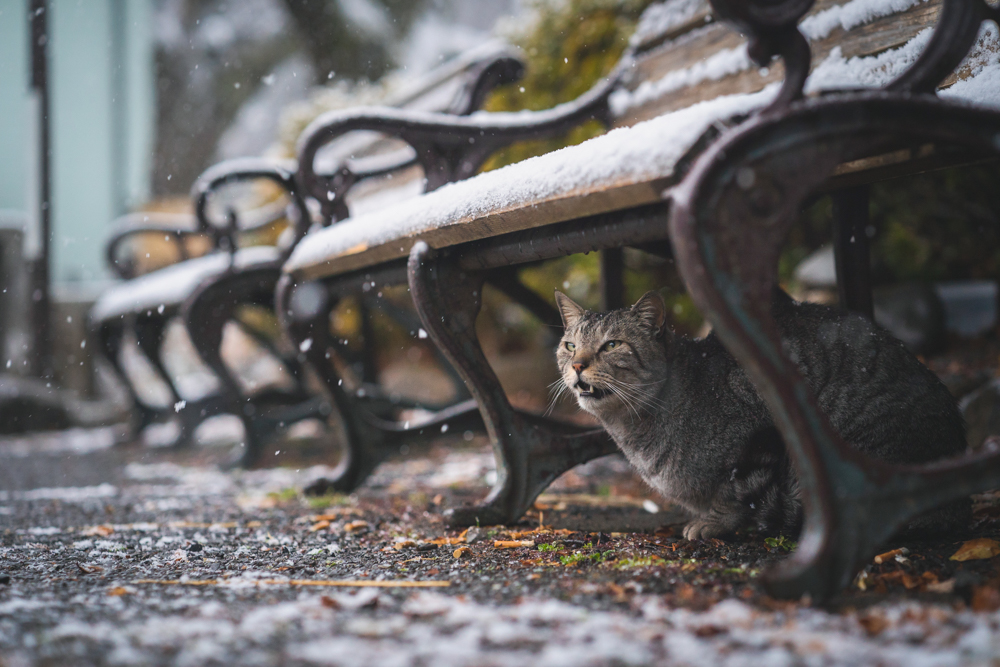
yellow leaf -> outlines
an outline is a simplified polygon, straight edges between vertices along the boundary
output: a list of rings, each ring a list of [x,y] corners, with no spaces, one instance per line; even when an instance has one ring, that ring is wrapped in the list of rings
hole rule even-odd
[[[967,541],[950,557],[950,560],[958,561],[962,561],[991,558],[1000,554],[1000,543],[995,540],[987,538],[980,538]]]

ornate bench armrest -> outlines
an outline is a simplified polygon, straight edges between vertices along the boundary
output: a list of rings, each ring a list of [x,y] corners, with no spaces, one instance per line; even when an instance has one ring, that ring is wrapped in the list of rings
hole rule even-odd
[[[395,169],[419,163],[425,171],[427,192],[446,184],[472,176],[485,160],[498,149],[518,141],[556,136],[583,122],[595,119],[609,126],[611,118],[607,97],[618,87],[631,59],[626,56],[614,71],[589,91],[575,100],[547,110],[497,113],[479,112],[466,116],[405,110],[387,107],[368,107],[325,113],[309,125],[301,136],[298,149],[299,163],[298,178],[305,194],[318,200],[328,221],[346,216],[343,198],[347,191],[358,179],[375,174],[372,170],[354,172],[346,163],[332,176],[317,174],[314,160],[320,150],[335,139],[353,131],[374,131],[397,138],[409,144],[413,152],[401,150]],[[387,164],[379,173],[391,171]]]
[[[193,184],[191,194],[195,204],[197,224],[200,232],[210,235],[218,248],[228,245],[229,249],[235,249],[235,235],[240,232],[253,231],[285,216],[285,207],[263,207],[245,214],[240,218],[230,208],[225,221],[211,221],[208,211],[209,199],[218,188],[233,183],[264,179],[272,181],[284,190],[291,200],[293,235],[288,251],[305,235],[311,224],[311,217],[295,178],[295,162],[253,158],[240,158],[219,163],[206,170]]]
[[[178,247],[180,261],[189,258],[184,238],[201,234],[197,220],[194,215],[158,212],[128,213],[114,221],[112,234],[106,246],[106,261],[109,268],[122,279],[130,279],[135,277],[130,265],[122,265],[118,259],[118,253],[121,246],[133,237],[153,233],[161,233]]]

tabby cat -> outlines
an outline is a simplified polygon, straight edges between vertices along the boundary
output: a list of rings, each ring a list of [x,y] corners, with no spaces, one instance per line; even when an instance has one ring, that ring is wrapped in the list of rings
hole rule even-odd
[[[573,392],[581,408],[599,420],[643,478],[661,494],[687,509],[695,518],[683,529],[686,539],[702,539],[724,535],[751,523],[766,533],[797,534],[802,521],[799,488],[783,443],[765,403],[748,377],[714,335],[693,340],[675,334],[666,327],[664,302],[656,292],[648,292],[633,307],[604,313],[589,312],[558,291],[556,297],[566,330],[556,353],[563,389]],[[797,302],[776,289],[772,307],[786,350],[807,380],[835,429],[865,455],[888,462],[921,463],[958,455],[966,449],[965,426],[955,401],[944,385],[897,340],[864,317],[824,306]],[[946,517],[920,525],[925,529],[969,517],[968,501],[946,507]]]

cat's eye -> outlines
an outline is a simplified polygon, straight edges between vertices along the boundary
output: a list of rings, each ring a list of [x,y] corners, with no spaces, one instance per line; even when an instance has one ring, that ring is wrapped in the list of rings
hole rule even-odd
[[[570,342],[566,341],[568,342],[565,342],[565,348],[569,351],[571,352],[575,351],[576,347],[575,343]]]
[[[609,341],[602,347],[606,350],[609,350],[614,349],[620,345],[620,341],[611,340],[613,341]]]

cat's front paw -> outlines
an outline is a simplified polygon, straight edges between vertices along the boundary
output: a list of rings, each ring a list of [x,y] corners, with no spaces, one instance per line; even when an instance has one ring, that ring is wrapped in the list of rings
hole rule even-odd
[[[714,521],[703,519],[697,519],[688,523],[683,530],[683,537],[688,540],[696,540],[707,539],[724,535],[731,532],[730,526],[726,526]]]

